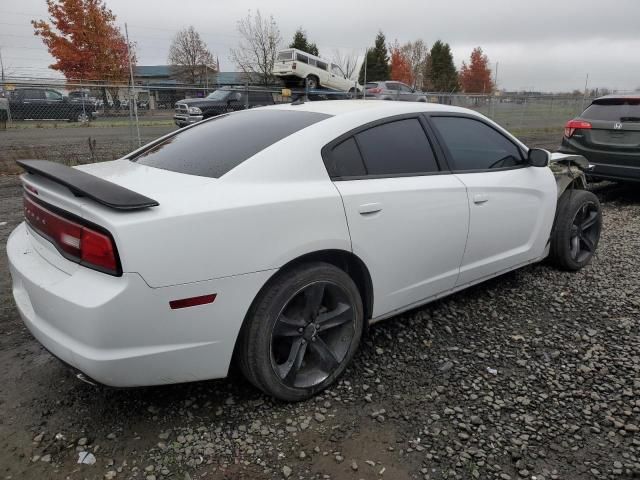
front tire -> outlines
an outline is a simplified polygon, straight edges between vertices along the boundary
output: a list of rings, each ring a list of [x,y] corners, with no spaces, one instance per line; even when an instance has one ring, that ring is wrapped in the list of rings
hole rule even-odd
[[[345,272],[334,266],[326,263],[317,262],[302,265],[281,273],[263,290],[254,303],[249,313],[241,335],[238,352],[240,368],[249,381],[267,394],[285,401],[302,401],[327,388],[341,375],[351,360],[359,344],[363,328],[364,317],[362,302],[357,286]]]
[[[594,255],[598,244],[602,225],[602,216],[600,203],[596,195],[589,191],[569,189],[563,193],[558,203],[558,211],[554,231],[552,235],[550,247],[550,260],[558,267],[565,270],[576,271],[587,265]]]

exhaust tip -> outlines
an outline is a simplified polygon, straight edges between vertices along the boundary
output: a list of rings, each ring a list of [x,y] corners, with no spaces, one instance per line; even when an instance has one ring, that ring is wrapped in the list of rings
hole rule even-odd
[[[83,382],[93,386],[97,386],[98,384],[88,377],[82,373],[77,373],[76,376],[77,379]]]

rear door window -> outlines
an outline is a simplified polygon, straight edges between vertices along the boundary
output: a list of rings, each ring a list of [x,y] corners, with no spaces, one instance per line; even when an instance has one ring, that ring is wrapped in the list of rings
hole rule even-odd
[[[438,172],[438,167],[432,147],[420,122],[416,117],[394,121],[373,127],[359,133],[355,136],[363,158],[368,175],[406,175]]]
[[[308,63],[308,57],[299,53],[297,55],[297,61],[304,63]]]
[[[435,117],[430,118],[441,136],[450,155],[454,171],[483,171],[493,169],[515,167],[524,165],[523,155],[519,148],[507,138],[496,130],[482,122],[471,118],[461,117]]]
[[[256,109],[217,117],[181,131],[152,146],[131,159],[139,164],[181,173],[215,178],[219,178],[252,156],[271,145],[304,128],[330,117],[329,115],[314,112],[261,109]]]
[[[45,94],[43,90],[35,89],[26,89],[23,98],[26,100],[44,100],[45,98]]]

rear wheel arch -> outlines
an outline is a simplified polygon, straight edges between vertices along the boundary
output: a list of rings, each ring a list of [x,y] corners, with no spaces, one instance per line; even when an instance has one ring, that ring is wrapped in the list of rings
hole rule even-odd
[[[249,318],[255,308],[256,303],[273,282],[283,275],[301,265],[322,262],[335,266],[349,275],[356,285],[361,296],[364,313],[364,334],[368,326],[368,320],[372,318],[374,301],[372,280],[368,269],[363,261],[353,253],[345,250],[330,249],[306,253],[289,261],[280,268],[268,279],[255,296],[244,318],[235,341],[234,352],[236,358],[239,344]]]
[[[369,270],[366,265],[358,256],[351,252],[337,249],[331,249],[307,253],[292,260],[283,265],[274,276],[286,271],[301,264],[317,262],[323,262],[331,264],[344,271],[350,276],[357,286],[361,296],[364,308],[365,320],[372,318],[374,300],[372,279]],[[266,287],[271,279],[264,285]]]

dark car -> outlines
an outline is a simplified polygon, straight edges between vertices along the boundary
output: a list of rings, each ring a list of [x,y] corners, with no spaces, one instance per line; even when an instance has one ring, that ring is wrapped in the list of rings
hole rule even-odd
[[[594,100],[588,108],[578,117],[569,121],[566,125],[560,151],[564,153],[572,153],[584,156],[593,165],[589,177],[597,179],[604,179],[640,182],[640,95],[609,95]]]
[[[401,82],[395,81],[377,81],[375,82],[367,82],[365,86],[366,96],[377,99],[384,100],[411,101],[426,102],[427,100],[425,93],[415,89]]]
[[[12,120],[29,119],[64,119],[72,121],[86,122],[96,116],[96,106],[94,102],[80,102],[64,96],[59,92],[55,90],[44,88],[20,88],[11,92],[9,99],[9,107]]]
[[[186,99],[176,102],[174,120],[177,126],[181,127],[195,123],[204,119],[225,113],[259,106],[274,105],[274,100],[273,95],[270,91],[264,90],[247,90],[239,88],[223,88],[215,91],[204,98],[198,98]]]

